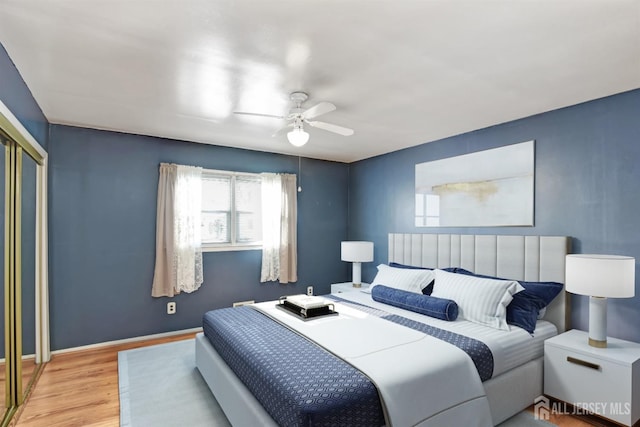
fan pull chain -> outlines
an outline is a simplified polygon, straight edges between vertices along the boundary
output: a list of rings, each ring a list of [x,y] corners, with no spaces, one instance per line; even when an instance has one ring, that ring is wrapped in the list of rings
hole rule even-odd
[[[299,155],[298,175],[298,179],[299,185],[297,190],[298,192],[302,192],[302,188],[301,183],[302,179],[301,172],[301,158]]]

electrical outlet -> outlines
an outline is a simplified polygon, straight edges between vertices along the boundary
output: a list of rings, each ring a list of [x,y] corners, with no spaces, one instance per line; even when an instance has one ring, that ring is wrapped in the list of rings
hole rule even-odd
[[[307,295],[312,296],[313,296],[313,286],[308,286],[307,289]]]
[[[167,314],[175,314],[176,312],[176,302],[168,302],[167,305]]]

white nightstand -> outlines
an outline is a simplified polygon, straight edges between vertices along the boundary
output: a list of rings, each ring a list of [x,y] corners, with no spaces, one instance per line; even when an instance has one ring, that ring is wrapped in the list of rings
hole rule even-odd
[[[366,289],[371,285],[367,283],[362,283],[361,287],[357,288],[352,286],[352,282],[343,282],[345,283],[341,283],[331,284],[331,293],[337,293],[350,292],[359,291],[365,289]]]
[[[632,426],[640,417],[640,344],[613,338],[607,338],[608,348],[596,348],[588,345],[588,332],[571,330],[545,341],[544,358],[544,394],[575,405],[626,426]]]

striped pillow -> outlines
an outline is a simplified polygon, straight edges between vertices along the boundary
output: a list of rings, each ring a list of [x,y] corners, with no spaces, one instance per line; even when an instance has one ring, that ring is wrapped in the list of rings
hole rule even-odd
[[[372,283],[371,289],[377,285],[384,285],[389,287],[422,294],[422,289],[429,285],[434,280],[435,272],[431,270],[395,268],[381,263],[377,268],[378,272]]]
[[[435,297],[454,300],[458,305],[460,317],[470,321],[502,330],[509,330],[506,318],[506,307],[513,300],[513,295],[525,289],[517,281],[488,279],[465,275],[446,272],[441,270],[435,270],[435,282],[433,291],[431,295]]]

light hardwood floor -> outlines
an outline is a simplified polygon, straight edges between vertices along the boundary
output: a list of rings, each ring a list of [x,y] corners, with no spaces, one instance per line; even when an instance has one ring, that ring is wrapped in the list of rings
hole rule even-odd
[[[153,340],[111,346],[102,348],[55,355],[45,367],[33,391],[17,421],[17,426],[34,427],[119,426],[119,401],[117,355],[119,351],[151,345],[191,338],[195,337],[194,333]]]
[[[42,427],[119,426],[119,401],[117,355],[119,351],[167,342],[193,338],[194,333],[165,338],[111,346],[102,348],[55,355],[45,367],[28,401],[23,407],[16,424],[19,427]],[[593,417],[574,417],[566,415],[554,415],[550,421],[561,427],[616,426]]]

